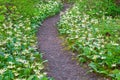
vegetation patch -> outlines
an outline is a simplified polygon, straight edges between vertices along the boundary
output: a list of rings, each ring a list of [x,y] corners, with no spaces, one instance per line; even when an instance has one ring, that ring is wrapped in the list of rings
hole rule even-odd
[[[67,43],[69,45],[68,47],[74,51],[77,51],[79,61],[84,63],[89,61],[89,65],[92,69],[94,71],[98,73],[105,74],[103,75],[109,76],[113,78],[113,80],[120,80],[120,39],[120,15],[119,17],[120,11],[120,7],[116,5],[114,1],[112,0],[79,0],[81,1],[76,1],[76,2],[71,9],[66,12],[66,14],[62,15],[61,13],[61,19],[58,25],[59,29],[59,32],[66,37]]]
[[[47,76],[46,78],[46,73],[44,72],[43,71],[44,66],[43,65],[44,61],[42,59],[42,55],[37,51],[36,46],[36,28],[39,27],[38,22],[42,22],[43,20],[49,16],[51,16],[60,11],[61,5],[60,3],[56,1],[50,0],[46,2],[38,0],[12,0],[14,1],[6,0],[0,0],[0,80],[48,80]]]

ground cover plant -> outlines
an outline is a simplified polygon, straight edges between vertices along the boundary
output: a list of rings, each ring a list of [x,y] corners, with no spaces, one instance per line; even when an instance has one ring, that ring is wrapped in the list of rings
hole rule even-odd
[[[42,56],[37,50],[36,45],[36,29],[39,25],[38,26],[38,22],[42,22],[43,20],[49,16],[51,16],[60,11],[61,5],[60,3],[56,1],[50,0],[46,2],[39,0],[0,0],[0,80],[48,80],[47,76],[46,78],[46,73],[44,72],[43,71],[44,66],[43,65],[44,61],[42,60]]]
[[[61,12],[61,19],[58,25],[59,31],[60,33],[66,37],[66,42],[67,40],[68,47],[74,51],[77,51],[79,61],[84,63],[85,62],[89,62],[89,64],[88,64],[92,69],[92,71],[103,74],[110,77],[114,80],[120,80],[120,14],[120,7],[115,4],[114,0],[77,0],[73,7],[66,12],[66,14],[62,14]]]

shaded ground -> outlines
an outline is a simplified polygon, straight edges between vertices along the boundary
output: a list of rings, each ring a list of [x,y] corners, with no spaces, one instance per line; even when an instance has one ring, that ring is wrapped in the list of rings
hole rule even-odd
[[[72,55],[73,53],[69,51],[65,50],[64,51],[64,46],[61,45],[64,41],[59,38],[59,36],[56,25],[60,18],[60,14],[56,15],[45,20],[40,28],[39,28],[37,36],[38,36],[38,45],[39,49],[43,54],[44,52],[43,58],[44,56],[44,59],[48,60],[47,72],[49,77],[52,77],[56,79],[54,80],[106,80],[108,79],[103,79],[102,77],[95,75],[97,74],[87,73],[88,71],[88,69],[86,68],[81,67],[83,66],[77,65],[77,61],[73,60],[72,59]],[[67,4],[64,5],[64,10],[62,11],[64,11],[70,6]]]

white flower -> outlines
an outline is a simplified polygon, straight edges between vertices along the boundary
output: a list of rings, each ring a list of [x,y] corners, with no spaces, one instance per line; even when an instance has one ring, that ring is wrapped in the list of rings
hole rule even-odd
[[[98,20],[97,19],[93,19],[92,18],[91,23],[98,24]]]
[[[9,27],[5,24],[3,24],[4,29],[7,29]]]
[[[11,62],[7,62],[11,65],[14,64],[14,63],[10,61]]]
[[[79,38],[78,34],[77,36],[76,34],[75,38]]]
[[[106,59],[106,57],[104,56],[102,56],[101,59]]]
[[[101,55],[105,53],[103,52],[102,50],[99,54]]]
[[[22,63],[26,63],[28,61],[18,58],[15,60]]]
[[[98,34],[97,38],[102,38],[102,35],[100,34]]]
[[[91,35],[89,32],[88,37],[92,37],[92,33]]]
[[[18,71],[22,69],[21,68],[17,68]]]
[[[102,45],[100,46],[103,48],[106,46]]]
[[[14,75],[17,76],[20,74],[16,72]]]
[[[99,55],[94,55],[92,59],[94,59],[94,60],[100,57]]]
[[[84,24],[83,23],[81,27],[85,28],[87,26]]]
[[[112,67],[116,67],[116,64],[112,64]]]
[[[19,53],[15,52],[12,54],[16,55]]]
[[[5,54],[5,58],[9,58],[7,57],[11,55],[9,54]]]
[[[15,68],[15,65],[8,65],[7,68],[11,69]]]
[[[17,30],[15,27],[14,29],[15,33]]]
[[[14,44],[16,47],[21,46],[21,42],[17,42]]]
[[[12,31],[7,31],[7,34],[12,35],[13,34]]]
[[[6,70],[7,69],[0,69],[0,74],[3,74]]]
[[[113,41],[111,41],[111,44],[115,46],[116,46],[120,45],[118,44]]]
[[[25,29],[27,30],[31,30],[31,28],[29,27],[27,28]]]

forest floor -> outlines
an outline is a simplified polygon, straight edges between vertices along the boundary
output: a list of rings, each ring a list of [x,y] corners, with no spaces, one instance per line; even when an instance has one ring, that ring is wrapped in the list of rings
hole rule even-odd
[[[73,51],[65,50],[65,46],[61,45],[64,43],[64,39],[61,39],[58,32],[57,28],[57,24],[60,18],[60,14],[57,14],[57,15],[50,17],[44,21],[42,25],[40,27],[37,34],[38,40],[38,45],[40,52],[44,53],[43,56],[44,59],[47,60],[48,60],[48,64],[46,69],[46,71],[49,77],[52,77],[56,79],[54,80],[108,80],[104,78],[103,77],[98,75],[94,73],[88,73],[89,69],[89,68],[84,66],[84,68],[82,65],[78,65],[76,60],[73,60],[74,57],[75,59],[75,57],[72,52]],[[64,4],[64,8],[63,8],[62,12],[65,12],[67,8],[70,8],[70,5],[68,4]]]

